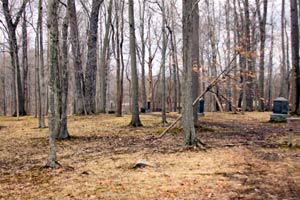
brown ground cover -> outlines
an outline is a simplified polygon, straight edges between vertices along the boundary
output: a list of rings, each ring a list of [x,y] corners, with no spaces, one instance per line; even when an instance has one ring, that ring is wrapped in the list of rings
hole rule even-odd
[[[0,117],[0,199],[299,199],[300,193],[300,150],[297,146],[293,148],[287,148],[288,132],[283,124],[268,123],[269,113],[253,113],[243,115],[228,113],[206,113],[204,117],[200,118],[202,126],[197,129],[197,135],[207,146],[206,150],[182,147],[183,137],[181,127],[176,127],[159,140],[154,138],[165,128],[160,125],[159,113],[140,115],[145,127],[131,128],[127,126],[130,120],[130,116],[117,118],[112,115],[80,116],[69,116],[69,128],[72,138],[66,141],[58,141],[58,158],[62,167],[54,170],[42,168],[46,162],[48,150],[47,129],[37,129],[37,119],[30,117],[23,117],[17,122],[15,118],[5,117]],[[154,163],[156,167],[133,168],[135,162],[140,159]],[[173,121],[176,114],[172,113],[167,115],[169,123]],[[299,135],[294,142],[299,144]]]

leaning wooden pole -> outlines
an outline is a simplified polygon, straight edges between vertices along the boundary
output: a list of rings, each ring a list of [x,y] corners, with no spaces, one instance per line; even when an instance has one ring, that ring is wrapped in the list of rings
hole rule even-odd
[[[219,82],[221,77],[224,75],[226,76],[227,75],[235,68],[236,68],[236,66],[230,67],[233,62],[236,58],[239,53],[237,52],[232,59],[228,65],[213,81],[207,86],[205,91],[200,94],[194,101],[192,105],[193,105],[193,108],[197,104],[200,99],[204,97],[204,95],[208,92]],[[163,131],[157,138],[157,139],[161,138],[171,129],[181,120],[182,116],[183,115],[179,115],[174,122]]]

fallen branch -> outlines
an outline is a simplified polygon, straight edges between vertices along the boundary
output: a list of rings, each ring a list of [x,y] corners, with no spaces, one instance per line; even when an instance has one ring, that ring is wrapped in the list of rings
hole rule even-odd
[[[200,99],[204,97],[205,94],[209,91],[219,82],[221,77],[224,75],[226,76],[227,75],[235,68],[236,68],[236,66],[230,67],[233,62],[236,58],[239,53],[236,53],[228,65],[211,83],[207,86],[206,90],[199,95],[194,101],[192,105],[193,105],[193,108],[197,104]],[[157,138],[157,139],[161,138],[171,129],[177,124],[177,122],[181,120],[182,116],[182,114],[178,116],[176,120],[161,133]]]

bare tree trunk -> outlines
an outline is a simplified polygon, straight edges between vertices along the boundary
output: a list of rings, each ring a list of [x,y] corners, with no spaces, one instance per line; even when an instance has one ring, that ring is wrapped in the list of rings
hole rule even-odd
[[[165,9],[164,0],[162,0],[161,3],[162,3],[161,7],[162,11],[162,50],[161,69],[161,99],[162,117],[162,124],[163,124],[167,123],[166,116],[166,77],[165,73],[166,69],[166,56],[167,44],[166,28],[166,16]]]
[[[281,49],[282,56],[281,71],[281,84],[279,97],[280,96],[287,98],[288,98],[287,95],[288,89],[287,91],[286,78],[287,74],[286,69],[286,59],[285,38],[285,4],[285,0],[282,0],[281,15]]]
[[[173,8],[174,5],[173,4],[170,12],[171,12],[172,21],[171,23],[171,27],[169,26],[167,26],[167,28],[169,32],[170,36],[171,50],[171,56],[172,62],[171,60],[172,69],[172,73],[170,73],[174,76],[172,76],[173,82],[173,111],[176,112],[177,110],[178,103],[177,99],[178,93],[177,86],[178,88],[177,79],[177,62],[176,57],[175,44],[176,40],[175,42],[174,32],[175,22]]]
[[[22,66],[23,70],[22,83],[23,88],[22,88],[24,100],[24,106],[28,111],[28,81],[28,55],[27,48],[28,44],[27,31],[27,22],[26,12],[25,8],[23,12],[22,31]]]
[[[45,112],[45,97],[46,92],[44,76],[44,56],[43,37],[43,23],[42,19],[43,15],[43,11],[42,0],[39,0],[39,8],[37,30],[37,40],[38,44],[37,44],[39,55],[39,64],[37,72],[37,93],[39,105],[38,106],[38,111],[39,127],[41,128],[45,128],[45,116],[44,118]]]
[[[189,13],[193,9],[193,5],[196,1],[183,0],[183,7],[182,11],[183,23],[183,58],[184,80],[184,93],[183,116],[183,127],[185,136],[184,141],[186,146],[192,146],[197,145],[195,129],[194,125],[193,112],[193,108],[192,103],[193,105],[192,82],[192,73],[193,67],[192,56],[193,39],[192,41],[193,32],[193,28],[198,28],[193,26],[193,22],[192,18]]]
[[[299,107],[300,99],[300,79],[299,58],[299,32],[298,17],[298,13],[297,0],[290,0],[291,23],[291,42],[292,48],[291,46],[292,52],[292,60],[293,78],[293,82],[294,102],[292,113],[295,114],[300,114],[300,105]]]
[[[61,76],[60,74],[61,80],[61,109],[60,113],[61,123],[59,134],[58,133],[57,139],[66,139],[70,138],[70,136],[67,127],[67,107],[68,87],[68,29],[69,21],[68,14],[66,14],[66,15],[63,22],[62,31],[62,57]]]
[[[176,65],[176,74],[178,86],[177,85],[178,89],[178,96],[177,94],[178,101],[177,108],[179,108],[181,109],[178,109],[178,113],[181,113],[182,108],[181,110],[182,104],[181,105],[182,99],[182,94],[181,83],[179,69],[178,60],[177,55],[175,55]],[[177,47],[175,42],[174,47],[176,53],[177,51]],[[175,37],[175,33],[174,36],[174,41],[176,41]]]
[[[71,40],[74,63],[75,77],[75,90],[76,106],[75,113],[78,114],[86,114],[85,103],[84,104],[85,96],[85,90],[84,92],[85,87],[83,74],[82,63],[81,52],[80,48],[79,35],[77,19],[76,12],[75,0],[68,0],[67,11],[69,15],[70,29],[70,40]]]
[[[274,30],[273,17],[273,13],[272,11],[271,22],[272,26],[271,29],[271,44],[269,56],[268,73],[268,88],[267,92],[268,100],[268,108],[271,112],[272,108],[272,92],[273,70],[273,58],[274,40]]]
[[[238,107],[242,109],[243,112],[245,112],[246,108],[246,97],[245,93],[246,87],[246,67],[247,63],[246,62],[246,58],[245,54],[239,54],[240,75],[240,88],[241,88],[238,101]],[[234,32],[239,32],[242,34],[236,34],[237,36],[237,43],[242,46],[242,51],[245,51],[245,42],[246,44],[245,35],[245,27],[244,16],[242,12],[240,12],[240,26],[238,26],[238,22],[237,9],[242,10],[240,1],[237,1],[238,4],[238,8],[236,8],[236,26],[239,29]]]
[[[110,28],[112,12],[112,0],[110,0],[109,2],[108,13],[108,17],[105,26],[105,32],[104,41],[102,49],[100,65],[100,97],[99,112],[102,113],[106,113],[106,109],[107,85],[107,80],[108,66],[108,62],[109,58],[108,56],[109,42]]]
[[[56,146],[55,142],[56,138],[59,134],[61,126],[60,119],[60,108],[59,91],[60,87],[59,72],[59,42],[58,19],[58,2],[55,0],[48,0],[48,19],[47,26],[48,24],[49,42],[48,41],[49,49],[49,73],[50,71],[49,78],[49,110],[48,114],[49,120],[49,140],[50,148],[48,161],[46,167],[54,168],[58,167],[57,157],[56,152]]]
[[[290,73],[291,75],[290,64],[290,59],[286,59],[286,81],[285,79],[286,83],[285,83],[287,86],[287,98],[289,99],[291,95],[291,84],[290,77],[291,79]],[[286,41],[289,41],[288,32],[286,26],[287,23],[285,19],[285,33]],[[290,47],[289,46],[289,42],[286,42],[286,55],[289,55],[289,51]]]
[[[8,31],[9,39],[10,52],[13,74],[13,94],[17,94],[14,96],[15,106],[16,111],[15,109],[13,116],[22,115],[26,115],[25,107],[22,84],[21,79],[20,68],[18,52],[19,46],[18,48],[16,33],[16,29],[21,17],[27,3],[27,2],[28,1],[24,0],[16,15],[13,20],[9,6],[9,4],[8,0],[1,0]]]
[[[39,60],[38,45],[38,32],[36,32],[35,45],[35,57],[34,64],[35,68],[34,75],[35,76],[34,83],[34,93],[35,99],[34,97],[35,101],[35,110],[34,117],[37,118],[38,116],[38,90],[39,86],[38,79],[39,78],[38,73],[39,63],[38,65]]]
[[[231,67],[227,64],[229,64],[231,59],[230,60],[231,54],[231,44],[230,27],[230,4],[229,0],[227,0],[226,5],[226,40],[227,38],[226,47],[226,66]],[[226,112],[231,111],[231,104],[232,102],[231,97],[232,97],[231,90],[231,86],[230,88],[231,82],[231,77],[227,77],[226,86],[226,98],[228,99],[226,102]]]
[[[124,1],[119,2],[118,0],[115,0],[115,7],[116,17],[115,21],[116,25],[116,58],[117,68],[116,72],[117,86],[117,91],[116,114],[117,118],[122,116],[122,111],[123,93],[123,81],[124,67],[122,51],[121,43],[123,40],[123,29],[124,19],[123,15],[124,7]],[[121,27],[120,24],[120,17],[121,19]],[[121,39],[120,36],[120,31],[121,33]]]
[[[142,108],[147,108],[147,94],[146,87],[145,68],[145,60],[146,46],[146,42],[144,37],[145,33],[145,25],[144,27],[145,19],[145,10],[146,0],[142,0],[142,5],[140,5],[140,29],[141,45],[141,62],[142,80],[141,79],[142,88],[141,86],[142,92],[141,90],[142,96]],[[139,3],[141,4],[140,0]]]
[[[264,68],[265,62],[264,63],[265,58],[265,50],[266,30],[266,26],[267,14],[268,0],[264,0],[263,3],[263,16],[261,16],[260,7],[260,2],[257,0],[256,0],[258,15],[259,20],[260,36],[260,46],[259,73],[259,111],[262,112],[264,111],[264,86],[265,66]]]
[[[6,80],[6,64],[5,51],[2,52],[3,56],[2,60],[3,64],[3,74],[1,78],[1,79],[3,94],[2,98],[3,98],[2,104],[3,106],[3,116],[6,116],[7,112],[6,103],[6,86],[5,88]]]
[[[206,6],[208,11],[207,14],[208,21],[209,25],[208,29],[209,34],[209,38],[211,45],[211,53],[212,55],[210,67],[211,74],[209,74],[213,77],[216,77],[217,75],[217,66],[216,68],[217,62],[217,54],[216,41],[215,34],[216,34],[215,30],[214,17],[215,15],[210,13],[214,13],[214,6],[212,12],[210,11],[210,7],[209,2],[210,1],[206,0]],[[217,94],[218,90],[218,86],[215,86],[215,88],[211,88],[212,92],[209,97],[209,102],[211,102],[211,111],[216,112],[217,110],[217,104],[214,94]]]
[[[85,82],[86,102],[86,106],[87,114],[91,114],[96,113],[96,86],[97,64],[97,52],[98,52],[97,48],[98,32],[99,10],[103,0],[99,1],[100,0],[93,0],[92,4],[92,8],[90,20],[90,25],[88,33],[88,46],[87,61],[85,78]]]
[[[238,74],[237,59],[235,59],[234,64],[234,77],[233,94],[233,104],[237,109],[238,105],[237,103],[238,99],[238,81],[237,81],[238,79],[237,72]],[[238,44],[238,32],[237,34],[238,28],[238,17],[236,7],[236,0],[234,0],[234,32],[234,48],[237,48]]]
[[[152,53],[152,49],[151,51],[152,46],[151,39],[151,30],[149,27],[147,35],[148,39],[148,99],[150,102],[151,109],[153,112],[154,108],[154,94],[153,89],[154,91],[153,85],[153,81],[152,68],[153,68],[152,64],[154,57],[153,59]],[[148,20],[148,27],[152,26],[151,25],[151,17],[149,17]]]
[[[139,127],[137,126],[142,126],[142,124],[139,117],[139,113],[138,96],[138,79],[137,72],[136,53],[135,33],[134,22],[134,5],[133,0],[129,0],[129,18],[130,38],[130,46],[131,66],[131,77],[132,81],[131,85],[132,91],[132,118],[130,124],[130,126]]]
[[[37,104],[36,105],[37,109],[38,125],[39,128],[44,128],[45,126],[46,125],[42,126],[42,108],[41,103],[42,105],[41,97],[41,93],[40,78],[39,73],[40,75],[40,69],[39,50],[39,35],[38,31],[36,35],[35,48],[35,68],[36,78],[35,82],[36,92],[36,100]]]
[[[200,57],[199,51],[200,45],[200,41],[199,34],[200,36],[199,29],[199,9],[198,4],[194,4],[192,10],[192,24],[193,28],[192,37],[192,68],[193,66],[192,75],[192,86],[193,102],[199,95],[199,72],[200,62],[199,55]],[[198,115],[198,106],[195,106],[193,108],[194,124],[197,128],[199,126]]]
[[[252,57],[250,53],[251,51],[251,42],[250,27],[251,23],[250,20],[249,1],[247,0],[245,0],[244,3],[245,26],[245,49],[247,53],[247,57],[245,61],[247,62],[247,74],[245,71],[245,78],[246,84],[245,86],[244,97],[246,101],[246,110],[249,111],[253,111],[253,106],[254,90],[253,86],[254,86],[253,82],[254,78],[253,77],[255,69],[254,68],[252,61]]]

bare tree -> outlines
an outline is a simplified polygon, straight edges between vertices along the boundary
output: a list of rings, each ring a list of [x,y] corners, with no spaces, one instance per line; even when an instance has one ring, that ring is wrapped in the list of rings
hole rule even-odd
[[[231,58],[231,43],[230,22],[230,12],[231,14],[230,4],[229,0],[227,0],[226,3],[225,7],[226,17],[226,38],[227,42],[226,43],[226,60],[225,65],[229,67],[230,67],[229,65]],[[231,105],[232,101],[231,99],[232,95],[231,90],[230,84],[231,86],[231,76],[227,77],[226,86],[226,99],[227,97],[226,106],[226,111],[231,111]]]
[[[243,90],[244,90],[243,95],[243,111],[253,111],[253,92],[254,94],[253,87],[253,78],[254,70],[252,65],[251,50],[251,38],[250,27],[251,23],[250,18],[250,13],[249,2],[250,1],[246,0],[242,3],[244,3],[244,37],[243,39],[244,49],[246,53],[244,61],[245,61],[244,65],[247,66],[244,71]]]
[[[175,2],[171,2],[171,26],[167,26],[170,36],[168,37],[170,38],[171,52],[170,52],[172,60],[171,63],[172,67],[173,83],[173,102],[174,100],[173,107],[173,111],[176,112],[177,110],[178,103],[177,102],[178,96],[178,92],[177,87],[178,89],[178,83],[177,78],[178,80],[177,73],[177,69],[178,67],[176,53],[177,55],[176,48],[176,40],[174,30],[175,26],[175,22],[174,9],[175,5],[172,4]]]
[[[2,53],[3,57],[2,55],[2,63],[3,61],[2,66],[3,67],[2,76],[0,78],[0,82],[2,86],[2,102],[3,116],[6,116],[7,112],[6,93],[6,89],[5,85],[6,83],[6,60],[5,51],[3,47]]]
[[[166,56],[167,44],[166,25],[166,18],[165,5],[164,0],[162,0],[161,3],[160,7],[162,12],[162,43],[161,56],[162,54],[161,63],[161,99],[162,117],[162,122],[163,124],[167,123],[166,116],[166,74],[165,76],[166,68]]]
[[[216,38],[215,23],[214,4],[212,9],[211,11],[210,5],[208,0],[205,1],[205,2],[207,10],[208,11],[207,14],[208,32],[211,49],[211,59],[209,60],[210,66],[210,74],[212,77],[216,77],[217,75],[217,45]],[[212,91],[212,92],[209,97],[209,101],[211,104],[211,108],[210,110],[214,112],[217,111],[217,104],[215,96],[218,92],[218,86],[216,86],[210,90]]]
[[[199,30],[199,9],[198,4],[194,4],[192,9],[192,24],[193,28],[192,37],[192,63],[193,67],[192,74],[192,84],[193,102],[199,95],[199,77],[200,61],[200,57],[199,59],[200,53],[199,54],[200,48],[200,40],[199,35],[200,37]],[[194,121],[194,125],[197,127],[199,125],[198,116],[198,108],[196,105],[193,109]]]
[[[282,96],[287,98],[287,93],[286,76],[286,57],[285,40],[285,4],[285,0],[282,0],[281,15],[281,52],[282,56],[281,71],[281,85],[280,92],[279,96]]]
[[[293,90],[294,102],[292,113],[295,114],[300,114],[300,104],[299,106],[300,100],[300,79],[299,58],[299,32],[298,17],[298,13],[297,0],[290,0],[291,23],[291,42],[292,48],[291,46],[292,54],[292,59],[293,79]]]
[[[265,61],[264,63],[265,57],[265,49],[266,31],[267,11],[268,4],[268,0],[264,0],[263,3],[263,12],[261,15],[260,6],[260,2],[257,0],[256,1],[257,9],[259,22],[260,34],[260,50],[259,69],[259,111],[262,112],[264,111],[264,85],[265,69],[264,64],[265,66]]]
[[[129,19],[130,39],[130,47],[131,67],[131,77],[132,81],[131,85],[132,95],[131,101],[132,99],[132,118],[130,124],[130,125],[135,127],[142,126],[139,115],[138,95],[138,79],[137,72],[136,53],[136,46],[135,37],[134,10],[134,5],[133,0],[128,0],[129,6]]]
[[[100,0],[93,0],[92,5],[92,9],[90,19],[90,26],[88,32],[88,48],[87,59],[86,70],[85,79],[86,85],[85,83],[86,101],[86,109],[88,114],[96,113],[96,106],[95,102],[96,98],[96,88],[97,56],[97,48],[98,32],[99,10],[103,0],[99,1]]]
[[[67,12],[66,14],[63,21],[62,30],[62,46],[61,50],[62,54],[62,62],[60,70],[61,94],[61,99],[60,114],[61,122],[59,134],[58,133],[57,139],[68,139],[70,136],[67,127],[67,112],[68,82],[68,34],[69,20],[69,16]]]
[[[123,87],[124,67],[123,50],[122,46],[124,38],[124,15],[123,17],[124,9],[124,1],[119,2],[119,0],[115,0],[115,5],[116,21],[115,19],[116,25],[116,56],[117,68],[116,72],[117,82],[117,93],[116,114],[117,118],[122,116],[122,112],[123,92]],[[120,25],[120,21],[121,19],[121,23]]]
[[[82,63],[80,44],[79,39],[79,35],[77,18],[76,11],[75,0],[68,0],[67,3],[67,11],[69,15],[70,31],[70,39],[72,46],[73,57],[74,61],[75,79],[75,113],[78,114],[85,114],[86,112],[84,100],[85,100],[85,90],[84,92],[85,87],[83,74]]]
[[[108,64],[109,56],[108,58],[109,52],[109,42],[110,29],[112,14],[112,5],[113,1],[111,0],[109,2],[108,12],[108,16],[107,20],[105,24],[105,34],[104,39],[101,56],[100,67],[100,102],[99,109],[100,113],[105,113],[106,111],[107,84]]]
[[[39,4],[38,5],[39,9],[38,13],[37,32],[36,40],[37,40],[36,48],[37,56],[39,56],[38,60],[39,60],[36,73],[37,73],[36,81],[38,104],[38,113],[39,127],[41,128],[45,128],[45,120],[44,116],[45,104],[45,93],[46,87],[45,89],[44,70],[44,57],[43,36],[43,11],[42,0],[39,0]]]
[[[48,114],[49,122],[49,140],[50,148],[48,160],[46,167],[54,168],[58,167],[57,157],[56,152],[56,146],[55,141],[60,131],[61,126],[60,119],[60,94],[59,65],[59,42],[58,19],[58,1],[54,0],[48,0],[48,17],[47,22],[49,37],[48,47],[49,53],[49,110]]]
[[[234,68],[233,83],[234,81],[233,88],[233,104],[235,107],[236,108],[238,107],[237,103],[238,99],[238,69],[237,64],[238,66],[237,59],[235,59],[234,62]],[[238,28],[238,17],[236,5],[236,0],[234,0],[233,4],[234,20],[234,30],[233,28],[234,36],[234,48],[237,48],[238,46],[238,32],[237,34]],[[235,110],[236,112],[236,109]]]
[[[27,21],[26,10],[25,8],[23,12],[22,29],[22,67],[23,71],[22,80],[22,89],[23,93],[25,110],[29,111],[28,110],[28,88],[28,46],[27,27]]]
[[[272,92],[273,70],[273,61],[274,43],[274,26],[273,21],[274,23],[273,17],[273,13],[272,11],[271,20],[271,43],[269,56],[268,71],[268,79],[267,90],[267,94],[268,100],[267,98],[268,105],[268,109],[271,110],[272,110],[272,102],[271,104],[272,96]],[[283,74],[282,75],[283,77]]]
[[[193,112],[193,107],[192,80],[192,72],[193,68],[192,53],[193,43],[192,45],[193,39],[193,29],[198,27],[193,27],[193,20],[191,11],[193,10],[193,5],[197,2],[194,0],[191,1],[187,0],[183,0],[183,7],[182,11],[183,23],[183,59],[184,81],[184,88],[183,119],[183,126],[185,137],[185,145],[192,146],[197,145],[196,134],[194,125]]]
[[[141,47],[141,59],[140,59],[142,75],[141,84],[142,84],[141,88],[142,102],[142,108],[147,108],[147,94],[146,87],[145,68],[145,56],[146,50],[145,31],[145,14],[146,0],[142,0],[140,1],[139,2],[139,8],[140,14],[139,12],[140,18],[140,29]]]
[[[11,12],[8,0],[1,0],[8,31],[9,39],[9,44],[11,61],[13,78],[13,91],[15,106],[14,116],[22,115],[26,115],[25,106],[25,102],[21,79],[20,68],[18,52],[19,49],[17,41],[16,32],[17,27],[23,12],[25,9],[28,0],[24,0],[21,5],[15,17],[11,16]]]

